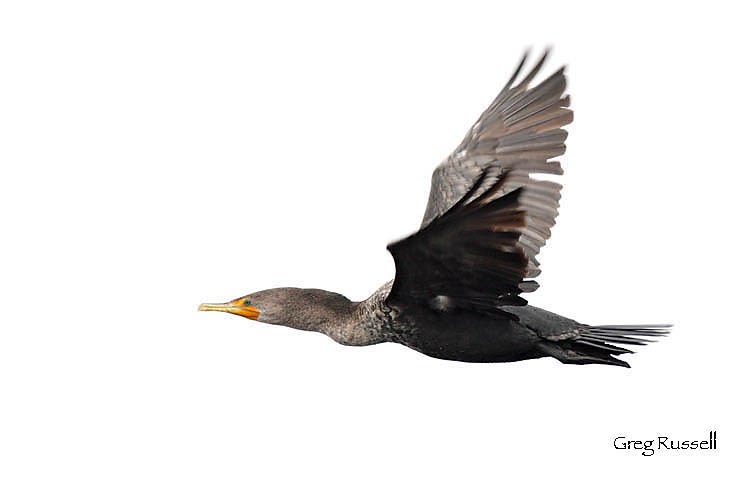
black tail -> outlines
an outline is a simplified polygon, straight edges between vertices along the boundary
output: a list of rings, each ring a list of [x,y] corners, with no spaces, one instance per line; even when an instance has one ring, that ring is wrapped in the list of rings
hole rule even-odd
[[[628,363],[613,356],[634,352],[614,344],[625,345],[646,345],[658,338],[669,334],[672,325],[631,325],[609,326],[589,326],[583,325],[579,338],[553,343],[549,342],[541,345],[542,350],[564,363],[579,364],[603,364],[630,367]]]

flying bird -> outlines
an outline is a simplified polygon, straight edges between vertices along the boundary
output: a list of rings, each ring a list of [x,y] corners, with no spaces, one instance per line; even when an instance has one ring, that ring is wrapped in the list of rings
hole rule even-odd
[[[416,232],[387,246],[395,262],[395,277],[362,302],[354,302],[340,294],[323,290],[287,287],[262,290],[225,303],[200,305],[199,310],[227,312],[257,321],[324,333],[343,345],[361,346],[387,342],[399,343],[431,357],[464,362],[507,362],[551,356],[565,364],[603,364],[630,367],[616,356],[632,352],[624,346],[642,345],[668,333],[670,325],[591,326],[530,305],[519,295],[539,288],[534,279],[540,272],[537,255],[548,238],[558,212],[561,186],[553,181],[535,178],[534,174],[562,175],[561,163],[552,159],[564,154],[567,132],[562,128],[573,120],[563,67],[534,87],[529,87],[548,56],[546,51],[523,79],[516,83],[527,58],[525,54],[509,81],[464,137],[458,147],[433,172],[428,202],[420,228]]]

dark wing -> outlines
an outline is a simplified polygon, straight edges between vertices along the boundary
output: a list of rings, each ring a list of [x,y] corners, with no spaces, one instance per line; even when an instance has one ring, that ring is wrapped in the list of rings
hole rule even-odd
[[[566,83],[562,68],[537,86],[529,90],[529,84],[542,65],[546,54],[517,86],[511,86],[523,66],[523,60],[510,81],[479,119],[453,154],[434,171],[430,197],[421,230],[388,246],[396,264],[396,276],[388,300],[390,304],[421,302],[427,305],[444,304],[480,312],[508,314],[498,308],[504,305],[522,305],[527,302],[517,294],[536,290],[538,283],[525,279],[536,277],[540,272],[536,255],[549,237],[557,215],[561,186],[554,182],[537,180],[529,175],[533,173],[563,174],[560,163],[549,159],[563,153],[567,132],[559,127],[572,122],[572,111],[568,109],[569,97],[561,97]]]
[[[535,281],[525,280],[540,274],[535,257],[548,236],[557,214],[560,185],[549,181],[539,181],[529,178],[528,173],[516,170],[494,171],[487,168],[464,196],[446,212],[415,233],[388,246],[396,265],[396,275],[387,302],[394,305],[416,302],[428,307],[437,302],[449,302],[450,306],[479,312],[507,314],[498,307],[505,305],[522,305],[527,302],[517,294],[535,290],[538,286]]]
[[[524,66],[527,55],[523,57],[514,74],[492,103],[479,118],[453,153],[434,170],[429,198],[423,220],[422,227],[444,212],[462,198],[487,168],[520,169],[532,173],[563,174],[559,162],[548,160],[564,153],[567,132],[560,128],[573,120],[573,112],[567,108],[570,102],[569,96],[562,96],[567,86],[563,67],[535,87],[529,88],[530,83],[541,68],[547,56],[546,52],[521,82],[512,86]]]

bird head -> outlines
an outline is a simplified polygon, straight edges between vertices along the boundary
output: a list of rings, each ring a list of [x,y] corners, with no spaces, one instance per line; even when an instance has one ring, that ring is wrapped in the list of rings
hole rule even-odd
[[[201,304],[198,309],[202,311],[222,311],[265,323],[278,324],[293,326],[295,322],[303,318],[306,311],[315,305],[315,294],[318,290],[308,290],[293,288],[274,288],[259,291],[246,295],[228,302],[215,304],[209,303]]]
[[[323,331],[328,323],[347,319],[354,311],[354,304],[342,295],[321,290],[292,288],[287,287],[268,289],[249,294],[225,303],[214,304],[208,303],[202,304],[197,308],[201,311],[222,311],[265,323],[277,324],[305,330]]]

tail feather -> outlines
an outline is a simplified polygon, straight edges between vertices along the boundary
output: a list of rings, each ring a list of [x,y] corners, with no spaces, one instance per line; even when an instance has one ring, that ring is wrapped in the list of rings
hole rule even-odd
[[[628,363],[613,356],[634,352],[633,351],[613,344],[636,345],[645,345],[656,340],[644,338],[645,337],[657,338],[669,334],[672,325],[631,325],[609,326],[592,326],[582,325],[579,338],[557,342],[547,342],[540,345],[541,349],[550,355],[564,363],[579,364],[590,364],[594,363],[630,367]]]
[[[588,326],[582,330],[581,337],[614,343],[640,345],[644,345],[656,341],[642,337],[660,337],[668,334],[672,325],[621,325],[619,326]]]
[[[605,351],[613,355],[618,355],[626,353],[633,353],[632,351],[624,348],[618,347],[614,345],[606,343],[602,341],[589,339],[577,339],[576,343],[596,348],[600,350]]]

